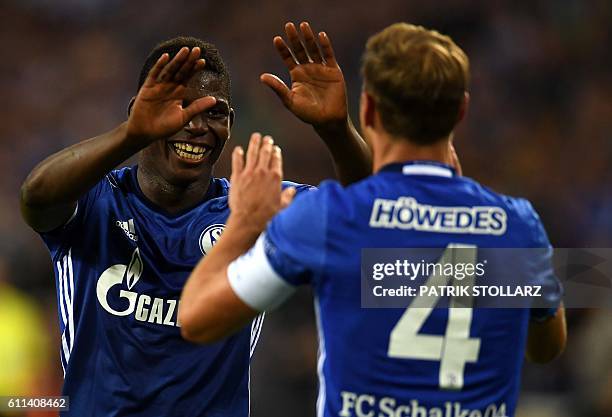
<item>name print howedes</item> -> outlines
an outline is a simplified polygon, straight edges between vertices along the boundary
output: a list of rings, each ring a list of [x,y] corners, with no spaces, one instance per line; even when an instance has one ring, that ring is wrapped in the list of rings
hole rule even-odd
[[[506,229],[507,215],[504,209],[496,206],[462,206],[452,207],[421,204],[413,197],[404,196],[394,200],[376,198],[373,205],[369,225],[376,228],[397,228],[406,230],[410,229],[428,232],[463,233],[501,235],[505,233]]]

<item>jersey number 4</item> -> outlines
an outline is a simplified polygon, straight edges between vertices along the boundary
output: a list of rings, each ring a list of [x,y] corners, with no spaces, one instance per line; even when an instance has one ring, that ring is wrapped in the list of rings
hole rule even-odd
[[[427,295],[428,296],[417,296],[406,310],[391,332],[389,341],[388,356],[394,358],[436,361],[440,361],[439,387],[443,389],[460,390],[464,383],[464,370],[466,362],[477,362],[481,343],[479,338],[470,338],[470,330],[473,312],[473,302],[472,297],[451,297],[448,311],[448,320],[445,334],[442,336],[418,333],[435,306],[439,301],[439,297]],[[475,264],[477,259],[477,248],[473,246],[450,244],[447,248],[438,262],[443,265],[463,263],[468,264]],[[448,285],[448,277],[438,273],[441,268],[435,268],[435,273],[428,277],[426,287]],[[474,284],[474,275],[466,277],[460,281],[453,278],[453,284],[464,286]]]

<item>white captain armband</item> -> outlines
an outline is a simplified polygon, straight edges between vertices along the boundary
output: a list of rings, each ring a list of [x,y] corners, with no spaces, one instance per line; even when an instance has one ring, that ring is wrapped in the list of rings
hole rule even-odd
[[[254,246],[246,253],[235,260],[228,266],[227,274],[230,285],[238,297],[249,306],[258,311],[264,311],[272,309],[278,306],[294,293],[296,288],[283,279],[273,268],[268,259],[264,249],[265,241],[265,234],[261,234]]]

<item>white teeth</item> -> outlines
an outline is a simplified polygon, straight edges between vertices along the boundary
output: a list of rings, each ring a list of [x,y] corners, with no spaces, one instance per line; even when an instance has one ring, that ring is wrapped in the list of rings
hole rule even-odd
[[[193,160],[197,161],[202,159],[207,150],[201,146],[194,146],[190,144],[179,142],[174,142],[172,144],[175,151],[181,158]]]
[[[181,157],[186,159],[195,160],[200,160],[202,159],[204,155],[202,154],[195,155],[181,150],[176,150],[176,153]]]

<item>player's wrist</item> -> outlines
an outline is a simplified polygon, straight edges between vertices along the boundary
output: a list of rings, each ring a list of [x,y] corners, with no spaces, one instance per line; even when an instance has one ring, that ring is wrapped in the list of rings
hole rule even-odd
[[[267,223],[249,216],[245,213],[238,212],[236,213],[231,213],[226,223],[226,227],[224,233],[225,238],[231,240],[232,242],[231,246],[235,249],[239,249],[238,246],[244,245],[240,250],[245,251],[253,245],[257,239],[265,230]]]
[[[327,145],[331,145],[344,142],[351,135],[352,123],[348,114],[345,118],[330,120],[324,123],[313,125],[314,130]]]
[[[145,133],[138,130],[131,125],[129,120],[121,124],[119,128],[120,129],[122,141],[123,146],[127,149],[133,154],[152,143],[155,139]]]
[[[329,120],[322,123],[312,125],[314,129],[317,133],[325,142],[338,140],[339,137],[347,136],[350,131],[351,127],[351,122],[350,117],[347,115],[341,118]]]
[[[227,220],[226,227],[227,230],[239,230],[245,234],[258,236],[262,232],[264,231],[268,221],[258,217],[252,213],[248,213],[240,211],[232,212]]]

